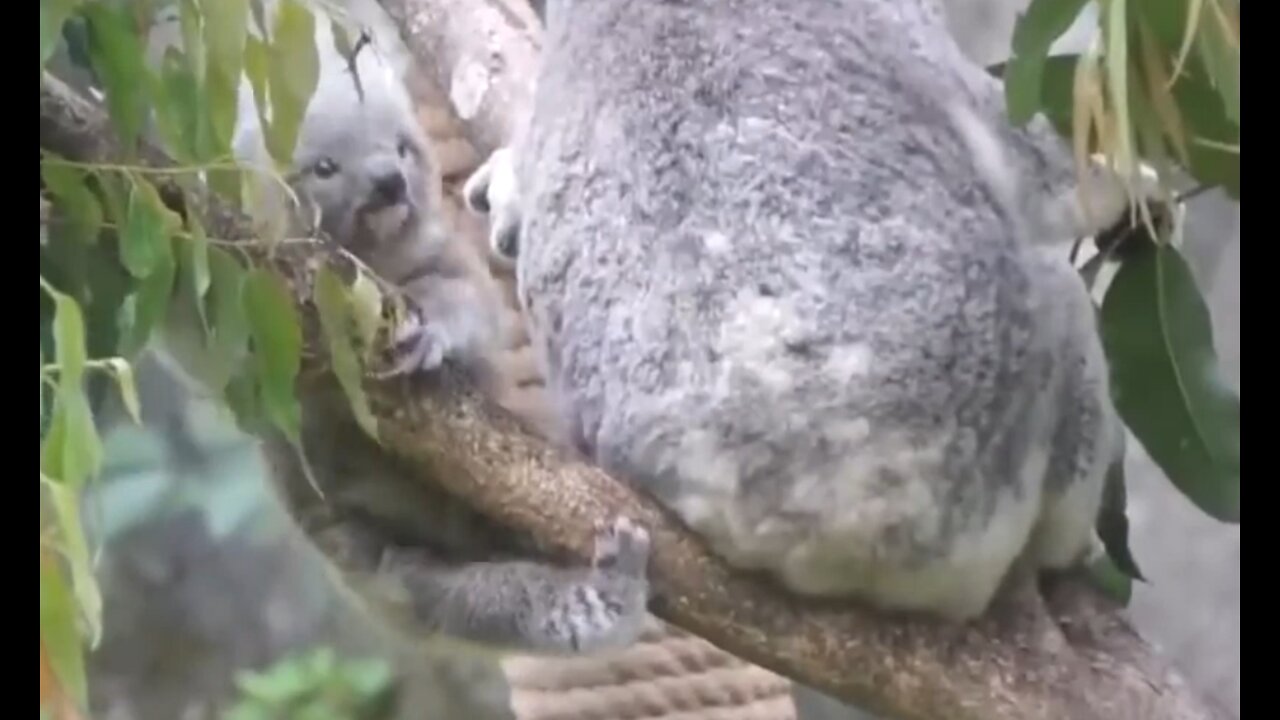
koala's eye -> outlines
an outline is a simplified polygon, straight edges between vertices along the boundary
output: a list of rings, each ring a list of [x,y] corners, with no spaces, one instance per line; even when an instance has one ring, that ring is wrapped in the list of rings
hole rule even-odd
[[[401,138],[398,143],[397,148],[398,153],[401,158],[407,157],[414,149],[407,139]]]
[[[314,171],[317,176],[323,179],[328,178],[337,173],[338,169],[337,163],[328,158],[323,158],[314,165]]]

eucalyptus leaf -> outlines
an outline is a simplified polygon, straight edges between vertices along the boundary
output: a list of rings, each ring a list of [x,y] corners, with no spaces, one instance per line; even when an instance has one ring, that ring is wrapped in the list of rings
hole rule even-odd
[[[1123,419],[1162,470],[1185,495],[1212,517],[1231,523],[1239,522],[1240,484],[1240,408],[1238,395],[1228,386],[1218,366],[1209,313],[1185,260],[1171,246],[1144,242],[1129,250],[1107,291],[1101,311],[1101,333],[1112,371],[1114,400]]]
[[[352,342],[356,328],[353,315],[351,294],[340,278],[326,267],[321,267],[316,277],[315,300],[322,328],[326,338],[333,371],[348,399],[355,418],[363,430],[373,438],[378,438],[377,422],[372,413],[362,382],[362,367]]]
[[[300,365],[302,341],[301,328],[291,294],[281,278],[267,269],[256,268],[251,270],[246,280],[243,293],[243,303],[254,345],[254,355],[258,381],[265,410],[274,423],[295,443],[299,437],[300,411],[294,389],[294,384]]]
[[[1053,43],[1070,28],[1089,0],[1033,0],[1015,24],[1012,46],[1012,56],[1005,65],[1005,87],[1007,112],[1011,121],[1018,125],[1028,122],[1041,107],[1041,89],[1044,66]]]

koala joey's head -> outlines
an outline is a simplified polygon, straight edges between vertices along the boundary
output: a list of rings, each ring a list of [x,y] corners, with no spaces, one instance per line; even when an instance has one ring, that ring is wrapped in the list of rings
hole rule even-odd
[[[360,256],[399,243],[411,241],[419,235],[420,226],[438,209],[433,207],[435,168],[423,131],[417,121],[408,92],[390,70],[375,66],[370,71],[360,68],[360,92],[350,72],[344,68],[322,78],[309,105],[295,150],[292,184],[299,197],[319,214],[321,228],[332,238]]]
[[[518,191],[511,147],[504,147],[495,151],[468,179],[464,186],[463,194],[468,208],[476,214],[487,216],[489,220],[489,246],[491,254],[506,264],[513,264],[519,252],[521,225]]]

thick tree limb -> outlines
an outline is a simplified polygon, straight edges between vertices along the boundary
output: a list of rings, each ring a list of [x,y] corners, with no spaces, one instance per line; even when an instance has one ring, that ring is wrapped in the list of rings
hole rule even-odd
[[[732,574],[670,515],[589,465],[550,448],[523,432],[513,420],[483,401],[449,370],[427,382],[407,400],[402,385],[369,387],[387,448],[407,457],[421,470],[423,481],[440,483],[501,523],[530,533],[549,552],[589,558],[592,521],[620,513],[643,521],[653,532],[656,550],[650,570],[660,596],[652,608],[658,616],[703,637],[738,656],[885,716],[907,720],[1033,720],[1139,718],[1191,720],[1226,717],[1202,704],[1176,676],[1164,669],[1116,609],[1081,587],[1063,586],[1048,606],[1037,597],[1028,598],[971,627],[946,627],[915,620],[888,619],[857,610],[797,602],[760,581]],[[106,162],[120,157],[104,115],[60,82],[45,75],[41,90],[41,146],[80,162]],[[246,220],[214,207],[205,223],[226,239],[251,235]],[[294,283],[300,308],[309,315],[307,273],[301,258],[279,257],[277,262]],[[152,148],[142,154],[147,162],[165,162]]]

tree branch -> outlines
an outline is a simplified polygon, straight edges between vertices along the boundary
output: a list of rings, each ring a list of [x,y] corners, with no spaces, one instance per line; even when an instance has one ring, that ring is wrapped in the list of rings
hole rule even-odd
[[[593,520],[625,513],[649,526],[656,543],[651,572],[659,597],[652,607],[656,615],[705,638],[733,654],[885,716],[913,720],[1033,720],[1139,718],[1190,720],[1226,717],[1202,705],[1178,678],[1163,669],[1115,608],[1075,586],[1054,595],[1054,618],[1038,598],[969,627],[947,627],[917,620],[892,620],[854,609],[798,602],[760,581],[734,575],[668,513],[586,463],[551,448],[523,432],[510,417],[481,399],[448,368],[405,396],[403,385],[368,385],[385,444],[420,470],[424,482],[437,482],[504,525],[530,533],[548,552],[569,554],[584,562],[590,557]],[[120,156],[104,113],[46,74],[41,87],[41,147],[80,162],[110,162]],[[281,255],[276,262],[293,281],[310,348],[318,348],[304,258]],[[215,206],[205,221],[226,238],[250,237],[248,222]],[[153,147],[143,151],[144,162],[170,165]],[[259,259],[265,255],[249,244],[245,250]]]

